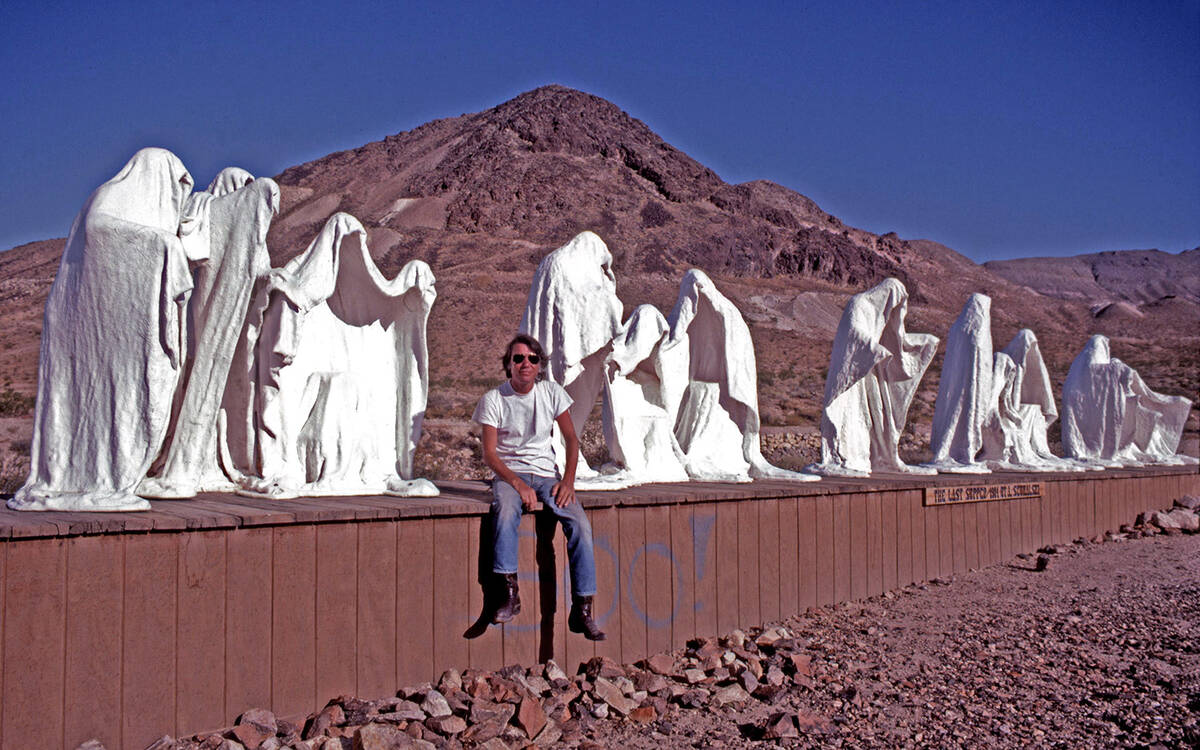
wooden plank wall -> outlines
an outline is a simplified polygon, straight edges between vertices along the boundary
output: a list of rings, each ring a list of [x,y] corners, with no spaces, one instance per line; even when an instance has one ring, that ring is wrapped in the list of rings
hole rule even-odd
[[[493,668],[554,658],[569,671],[596,654],[630,663],[688,641],[777,620],[808,608],[864,596],[1010,559],[1017,552],[1102,534],[1183,494],[1200,492],[1200,474],[1115,478],[1085,477],[1047,483],[1044,499],[923,507],[919,488],[741,501],[632,505],[591,509],[600,588],[594,607],[609,640],[594,644],[565,629],[570,589],[561,534],[539,534],[533,517],[522,522],[519,556],[523,611],[513,622],[469,640],[462,635],[483,607],[477,560],[486,529],[480,516],[265,526],[249,528],[9,540],[0,548],[0,748],[73,747],[94,736],[111,748],[143,748],[165,733],[176,736],[228,726],[247,707],[266,706],[282,716],[301,717],[341,693],[375,698],[435,677],[445,668]]]

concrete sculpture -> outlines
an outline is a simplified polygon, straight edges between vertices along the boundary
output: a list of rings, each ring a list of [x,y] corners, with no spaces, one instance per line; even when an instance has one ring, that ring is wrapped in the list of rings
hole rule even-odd
[[[994,354],[993,381],[993,406],[1001,431],[1000,442],[985,446],[983,456],[992,468],[1029,471],[1083,471],[1086,467],[1078,462],[1055,456],[1050,450],[1047,437],[1048,427],[1059,417],[1049,376],[1035,335],[1030,329],[1021,329],[1004,349]]]
[[[1159,394],[1149,389],[1137,372],[1111,355],[1108,337],[1097,335],[1091,337],[1070,368],[1063,389],[1062,442],[1067,457],[1105,466],[1135,465],[1148,463],[1171,464],[1195,463],[1197,459],[1176,454],[1191,402],[1186,398]]]
[[[17,510],[141,510],[150,505],[133,493],[162,447],[171,413],[171,406],[186,353],[186,307],[193,284],[188,261],[203,259],[204,244],[183,242],[178,234],[181,216],[192,187],[192,178],[177,157],[162,149],[144,149],[135,154],[121,171],[91,194],[74,223],[45,308],[29,479],[7,503]]]
[[[888,279],[871,289],[853,296],[845,308],[835,337],[826,384],[821,428],[822,440],[822,462],[807,469],[825,475],[866,475],[876,472],[935,473],[932,469],[907,465],[899,457],[898,446],[914,393],[936,351],[938,339],[932,335],[907,333],[905,327],[908,293],[898,279]]]
[[[579,433],[597,400],[601,399],[603,428],[612,463],[597,470],[580,458],[576,484],[583,489],[615,489],[648,482],[696,479],[749,481],[753,476],[809,480],[816,476],[782,470],[765,462],[760,449],[755,362],[749,330],[736,308],[700,270],[688,271],[669,320],[650,305],[639,306],[624,324],[608,249],[597,235],[586,231],[546,257],[537,269],[520,330],[538,339],[547,351],[549,375],[566,388],[574,401],[570,414]]]
[[[980,457],[986,446],[996,451],[1003,438],[993,392],[993,350],[990,326],[990,298],[982,294],[971,294],[949,332],[935,407],[931,437],[932,460],[927,466],[947,473],[987,473],[991,470]]]
[[[363,494],[433,496],[439,493],[430,481],[412,478],[414,452],[421,433],[428,387],[426,321],[436,296],[433,273],[424,261],[410,261],[391,282],[383,277],[369,255],[365,228],[350,214],[336,213],[304,253],[270,275],[251,308],[241,370],[251,381],[239,428],[230,428],[227,452],[243,491],[273,497]]]
[[[746,481],[752,478],[774,478],[808,481],[818,480],[816,475],[784,470],[769,464],[762,455],[760,444],[760,418],[757,399],[757,368],[750,331],[739,311],[701,270],[692,269],[685,274],[676,303],[668,319],[672,347],[687,348],[687,384],[675,412],[675,434],[683,454],[688,474],[694,479]]]
[[[622,305],[615,292],[616,284],[612,269],[612,256],[601,238],[586,230],[544,258],[535,272],[519,331],[529,335],[541,343],[549,358],[544,370],[550,378],[565,388],[573,401],[570,412],[577,434],[582,434],[583,426],[604,387],[605,379],[605,360],[611,350],[611,344],[621,327]],[[576,479],[596,478],[597,473],[580,454]],[[563,467],[562,443],[555,432],[560,472]]]
[[[602,427],[613,464],[621,470],[588,481],[588,485],[602,484],[627,486],[638,483],[687,481],[689,477],[675,433],[677,407],[686,384],[688,367],[686,347],[671,346],[670,327],[662,313],[651,305],[639,305],[612,343],[612,352],[608,358],[603,397]]]
[[[207,192],[192,194],[183,224],[188,233],[207,246],[207,261],[194,269],[194,287],[189,307],[189,351],[180,385],[180,397],[161,464],[139,486],[138,495],[156,498],[187,498],[201,491],[229,490],[234,487],[219,464],[218,437],[227,419],[219,419],[229,373],[255,283],[271,269],[265,240],[273,216],[279,211],[279,187],[270,179],[255,180],[242,170],[231,168],[224,170]]]

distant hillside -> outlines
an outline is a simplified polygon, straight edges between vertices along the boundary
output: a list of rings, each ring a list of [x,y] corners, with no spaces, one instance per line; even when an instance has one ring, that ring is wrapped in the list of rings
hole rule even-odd
[[[983,266],[1015,283],[1028,287],[1046,296],[1084,301],[1094,305],[1101,305],[1116,301],[1143,304],[1174,297],[1200,303],[1200,247],[1175,254],[1154,250],[1111,251],[1060,258],[1030,258],[987,262]]]

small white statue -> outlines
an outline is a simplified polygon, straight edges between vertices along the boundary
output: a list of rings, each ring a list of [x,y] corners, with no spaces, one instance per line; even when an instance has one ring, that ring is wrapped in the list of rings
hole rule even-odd
[[[412,478],[413,458],[424,416],[428,382],[426,322],[436,296],[433,273],[423,261],[410,261],[391,282],[383,277],[368,253],[366,230],[350,214],[336,213],[305,252],[269,275],[250,312],[244,351],[250,359],[252,386],[244,430],[231,430],[227,451],[244,492],[275,497],[378,494],[431,496],[439,493],[430,481]]]
[[[862,476],[877,472],[936,473],[931,469],[907,465],[899,458],[898,445],[916,389],[936,351],[938,339],[932,335],[906,333],[905,327],[908,293],[898,279],[887,279],[875,287],[851,297],[843,313],[834,341],[825,390],[824,409],[821,422],[822,444],[822,462],[807,469],[825,475]]]
[[[1111,355],[1108,337],[1094,334],[1071,365],[1063,390],[1062,439],[1065,454],[1069,457],[1104,466],[1130,466],[1144,464],[1175,464],[1196,463],[1196,458],[1176,454],[1191,402],[1184,397],[1163,395],[1150,390],[1136,371]]]
[[[982,294],[971,294],[949,332],[934,413],[931,440],[933,459],[927,466],[947,473],[987,473],[991,470],[980,457],[986,446],[996,451],[1003,440],[993,389],[994,358],[990,325],[990,297]]]
[[[983,456],[993,469],[1029,471],[1083,471],[1088,467],[1078,462],[1056,456],[1050,450],[1047,437],[1048,427],[1059,417],[1049,376],[1034,332],[1022,328],[1004,350],[994,353],[993,382],[994,409],[1001,428],[1002,438],[998,444],[984,446]]]
[[[163,444],[186,351],[186,308],[193,283],[188,260],[202,260],[206,246],[186,243],[179,237],[180,218],[194,183],[178,157],[163,149],[149,148],[137,152],[121,171],[90,196],[73,224],[45,309],[29,479],[7,503],[16,510],[104,511],[149,509],[149,503],[134,493]]]

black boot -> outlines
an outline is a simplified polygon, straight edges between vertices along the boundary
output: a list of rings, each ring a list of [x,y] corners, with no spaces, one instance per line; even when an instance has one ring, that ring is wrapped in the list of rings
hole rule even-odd
[[[497,574],[497,596],[498,606],[492,617],[492,623],[499,624],[508,622],[521,612],[517,574]]]
[[[592,610],[592,596],[585,597],[573,597],[572,604],[568,619],[568,627],[571,632],[580,633],[589,640],[596,641],[606,640],[606,634],[599,629],[593,619]]]

